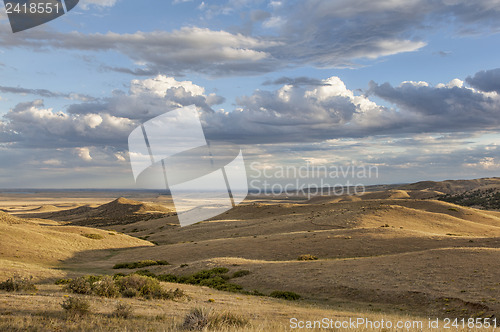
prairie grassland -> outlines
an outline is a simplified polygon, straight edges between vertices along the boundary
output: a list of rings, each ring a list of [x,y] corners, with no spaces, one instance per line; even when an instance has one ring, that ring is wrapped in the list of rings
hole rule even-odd
[[[389,321],[394,324],[401,321],[411,325],[422,321],[422,329],[418,326],[404,331],[433,331],[426,327],[429,319],[396,312],[363,311],[339,309],[334,309],[308,303],[292,303],[282,300],[222,292],[204,287],[164,283],[165,288],[180,287],[187,293],[188,298],[177,300],[147,300],[124,298],[112,299],[93,296],[75,295],[90,303],[90,313],[80,317],[68,315],[61,305],[70,295],[59,286],[38,283],[38,291],[33,293],[12,293],[0,292],[0,331],[159,331],[176,331],[183,330],[183,324],[186,317],[192,309],[201,308],[216,315],[230,313],[243,321],[245,325],[241,327],[221,324],[214,330],[221,331],[293,331],[290,319],[295,318],[301,321],[314,321],[326,318],[342,322],[351,319],[363,318],[372,322]],[[118,303],[127,303],[132,309],[132,314],[126,318],[116,317],[113,313]],[[343,329],[316,328],[307,330],[316,331],[330,331]],[[359,331],[372,331],[368,327],[360,325],[354,330]],[[474,331],[476,329],[458,329],[458,331]],[[389,329],[385,331],[395,331],[399,329]]]
[[[291,320],[314,322],[326,318],[339,322],[362,318],[375,322],[423,322],[407,331],[437,331],[428,326],[428,320],[439,318],[442,326],[444,318],[487,319],[500,312],[500,245],[500,212],[474,209],[431,199],[437,192],[426,189],[391,190],[352,197],[316,197],[309,201],[251,200],[216,218],[183,228],[176,227],[174,215],[141,220],[141,211],[150,213],[152,206],[165,198],[143,197],[150,206],[125,200],[114,201],[106,196],[68,199],[44,197],[24,201],[20,198],[0,200],[0,219],[0,282],[15,275],[23,277],[33,276],[38,291],[16,293],[0,291],[0,331],[174,331],[202,326],[206,329],[221,331],[283,331],[294,330]],[[56,278],[73,278],[89,274],[104,275],[140,273],[166,277],[171,274],[182,280],[200,271],[223,266],[228,274],[198,284],[161,282],[165,289],[181,289],[187,297],[166,300],[131,298],[108,298],[67,293],[62,285],[53,285]],[[115,214],[126,219],[130,205],[149,207],[133,211],[132,222],[95,226],[111,205]],[[68,315],[61,305],[70,296],[90,303],[89,313],[82,316]],[[310,330],[401,331],[401,328],[360,326],[336,329],[315,328]],[[268,297],[275,291],[301,295],[297,302]],[[205,287],[223,285],[225,278],[238,285],[232,293]],[[51,212],[59,221],[50,220]],[[69,225],[77,219],[79,226]],[[143,264],[155,261],[163,264]],[[458,330],[475,331],[467,327]],[[122,311],[117,314],[118,303]]]

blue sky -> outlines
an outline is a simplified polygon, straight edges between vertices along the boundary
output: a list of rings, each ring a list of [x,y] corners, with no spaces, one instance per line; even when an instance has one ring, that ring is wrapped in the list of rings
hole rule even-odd
[[[500,172],[499,128],[500,124],[500,34],[500,1],[431,0],[391,0],[377,1],[355,0],[252,1],[244,0],[209,1],[113,0],[81,0],[77,7],[62,17],[39,27],[13,34],[3,8],[0,13],[0,150],[0,187],[101,188],[131,188],[135,185],[128,159],[127,136],[134,128],[153,117],[175,108],[195,104],[199,109],[208,136],[232,141],[241,145],[248,163],[257,162],[264,168],[310,164],[335,166],[362,165],[379,167],[379,177],[363,180],[364,184],[391,183],[498,176]]]

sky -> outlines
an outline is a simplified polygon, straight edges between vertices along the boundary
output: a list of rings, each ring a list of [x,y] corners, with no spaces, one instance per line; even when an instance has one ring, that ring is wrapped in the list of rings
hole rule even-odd
[[[329,169],[377,167],[377,176],[354,179],[363,184],[404,183],[424,180],[467,179],[500,175],[500,63],[500,0],[337,0],[255,0],[202,1],[198,0],[81,0],[77,7],[58,19],[26,31],[12,33],[4,7],[0,12],[0,188],[132,188],[136,186],[129,160],[128,136],[138,126],[166,112],[185,106],[196,105],[207,138],[232,142],[240,146],[246,162],[249,179],[263,175],[261,170],[278,170],[284,167],[323,166]],[[344,184],[348,177],[341,176],[330,180]],[[281,182],[293,182],[290,176],[278,177]]]

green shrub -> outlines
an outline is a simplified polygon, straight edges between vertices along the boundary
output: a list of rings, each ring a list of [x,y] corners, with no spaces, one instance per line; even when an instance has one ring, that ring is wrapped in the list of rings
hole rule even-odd
[[[112,315],[115,317],[122,318],[128,318],[132,315],[133,311],[133,307],[130,305],[129,304],[120,302],[116,305],[115,310],[114,310]]]
[[[134,272],[134,273],[139,275],[152,277],[155,278],[158,276],[152,272],[148,270],[141,270]]]
[[[233,273],[232,278],[237,278],[245,276],[250,274],[250,271],[248,270],[240,270],[238,271],[237,271]]]
[[[243,289],[244,288],[240,285],[232,283],[223,283],[219,284],[216,284],[212,286],[208,286],[218,290],[232,292],[241,292]]]
[[[315,256],[310,254],[303,254],[305,255],[300,255],[298,258],[299,261],[303,261],[318,260],[318,257]]]
[[[170,292],[164,290],[160,284],[158,280],[150,277],[133,274],[122,278],[117,281],[122,292],[127,292],[127,295],[132,294],[131,290],[135,290],[139,295],[144,297],[148,299],[152,298],[161,299],[171,299],[172,297]]]
[[[457,194],[448,194],[440,196],[436,199],[463,206],[474,207],[479,207],[479,208],[496,210],[500,209],[500,192],[498,188],[492,188],[488,189],[479,189],[465,192]],[[457,210],[451,210],[455,208],[451,208],[448,210],[452,211],[459,212],[458,208]]]
[[[104,238],[102,235],[93,233],[86,233],[84,234],[80,234],[83,236],[87,238],[96,240],[100,240]]]
[[[247,293],[248,295],[261,296],[265,296],[265,294],[256,289],[252,290],[254,291],[248,292]]]
[[[214,268],[210,270],[209,271],[215,274],[223,274],[229,272],[229,269],[224,267],[217,267],[215,268]]]
[[[290,300],[292,301],[300,299],[301,296],[300,295],[293,292],[285,291],[273,291],[270,295],[271,297],[284,299],[286,300]]]
[[[192,275],[185,277],[180,277],[179,280],[181,283],[185,283],[197,285],[201,283],[204,280],[208,279],[212,279],[216,277],[222,278],[227,280],[229,277],[223,275],[229,271],[229,269],[222,267],[217,267],[219,268],[215,268],[208,270],[202,270]]]
[[[158,280],[149,276],[141,275],[136,273],[126,276],[90,276],[80,277],[70,281],[65,288],[73,293],[89,295],[92,294],[99,296],[112,298],[121,296],[128,297],[143,297],[147,299],[172,299],[185,296],[181,290],[169,291],[164,290]]]
[[[15,276],[10,278],[5,281],[0,283],[0,290],[4,290],[10,292],[16,292],[21,291],[32,292],[37,291],[37,289],[33,281],[33,277],[28,278],[24,278],[17,276]]]
[[[123,290],[122,289],[121,293],[124,297],[131,298],[140,296],[140,294],[138,290],[132,288],[128,288]]]
[[[73,279],[59,279],[55,281],[55,285],[66,285],[73,281]]]
[[[90,313],[90,303],[86,300],[82,298],[74,297],[70,297],[63,301],[64,302],[60,305],[65,311],[66,309],[67,314],[74,316],[82,316],[86,315]]]
[[[176,276],[172,274],[160,274],[155,277],[160,281],[167,282],[177,283],[179,282],[179,278]]]
[[[164,265],[168,265],[170,264],[166,261],[161,260],[157,261],[153,260],[141,260],[143,261],[133,262],[118,263],[113,266],[113,269],[125,269],[123,268],[130,269],[134,269],[146,267],[151,266]]]
[[[137,275],[141,275],[153,278],[159,281],[180,283],[204,286],[210,287],[219,290],[244,293],[242,286],[228,282],[233,276],[226,275],[229,269],[222,267],[217,267],[209,270],[202,270],[191,275],[179,277],[171,274],[165,274],[157,275],[147,270],[142,270],[135,273]],[[250,271],[242,270],[235,274],[238,276],[246,275]]]
[[[85,277],[79,277],[72,280],[67,284],[66,289],[72,293],[88,295],[93,293],[93,284],[97,281],[93,278],[95,277],[87,276],[83,276]]]
[[[93,288],[93,293],[99,296],[113,298],[120,296],[120,292],[118,287],[116,284],[114,279],[110,276],[105,276],[100,280],[94,283]]]

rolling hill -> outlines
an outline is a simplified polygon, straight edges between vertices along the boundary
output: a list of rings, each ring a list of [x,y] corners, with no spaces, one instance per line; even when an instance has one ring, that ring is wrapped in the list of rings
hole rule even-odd
[[[121,198],[95,207],[85,206],[53,212],[32,212],[12,216],[6,213],[0,214],[0,251],[5,273],[16,271],[52,278],[61,275],[132,273],[141,269],[114,269],[115,264],[148,260],[166,260],[172,265],[147,267],[145,273],[184,276],[215,267],[226,267],[230,274],[243,270],[249,272],[233,281],[245,290],[263,295],[276,291],[289,291],[302,295],[303,303],[283,310],[303,312],[305,305],[354,310],[351,315],[361,312],[368,313],[375,309],[388,314],[395,311],[422,317],[493,317],[500,309],[499,268],[495,262],[500,258],[500,212],[462,206],[434,199],[444,192],[455,194],[476,190],[490,190],[496,186],[497,178],[466,181],[428,182],[371,192],[358,196],[318,196],[309,200],[249,199],[241,205],[217,217],[180,229],[175,213],[165,207]],[[240,295],[175,284],[189,291],[199,303],[201,293],[235,302],[255,303],[253,297],[241,299]],[[313,255],[317,260],[299,261],[298,256]],[[21,219],[21,215],[41,217],[46,219]]]
[[[25,213],[21,216],[28,217],[36,216],[37,218],[68,222],[74,225],[87,226],[96,226],[105,227],[118,224],[128,224],[143,220],[153,219],[163,217],[172,213],[172,209],[166,207],[162,205],[145,203],[121,197],[117,199],[97,207],[93,207],[86,205],[75,208],[53,212],[43,213],[48,209],[53,208],[44,206],[40,207],[35,211]]]

